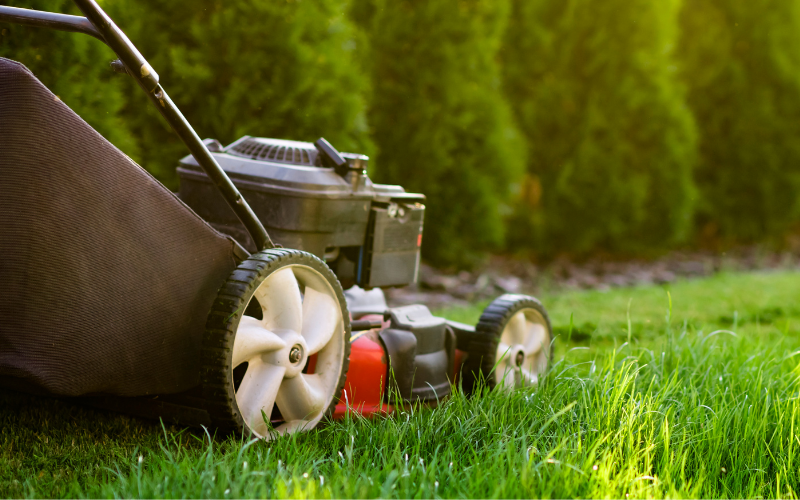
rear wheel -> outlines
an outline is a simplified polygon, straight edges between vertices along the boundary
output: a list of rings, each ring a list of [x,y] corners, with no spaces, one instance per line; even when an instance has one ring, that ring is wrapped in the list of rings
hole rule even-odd
[[[325,263],[311,254],[295,250],[273,249],[254,254],[238,266],[220,290],[208,319],[203,348],[202,389],[212,423],[224,432],[243,432],[262,438],[270,439],[279,434],[310,430],[332,413],[342,389],[348,368],[350,345],[350,322],[342,289],[335,276]]]
[[[467,356],[462,369],[462,388],[469,393],[474,393],[478,389],[481,378],[488,387],[500,386],[507,390],[511,390],[536,384],[546,371],[552,354],[552,331],[548,315],[543,305],[535,297],[507,294],[496,299],[484,310],[474,332],[463,334],[459,339],[459,349],[466,351]]]

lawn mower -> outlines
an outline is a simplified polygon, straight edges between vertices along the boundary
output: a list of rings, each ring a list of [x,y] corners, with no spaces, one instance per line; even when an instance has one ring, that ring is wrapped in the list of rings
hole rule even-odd
[[[212,138],[202,141],[168,96],[155,70],[94,0],[74,0],[85,17],[1,6],[0,21],[88,34],[107,44],[118,56],[111,68],[134,79],[191,152],[177,163],[181,190],[172,193],[92,129],[19,63],[0,57],[0,331],[0,384],[6,388],[80,400],[101,407],[264,438],[312,429],[325,419],[356,411],[364,415],[391,412],[396,405],[440,402],[456,386],[472,394],[485,385],[510,390],[535,384],[546,370],[552,351],[552,334],[546,310],[533,296],[503,295],[488,305],[475,327],[436,317],[423,305],[388,307],[382,289],[415,283],[419,268],[426,197],[395,186],[373,183],[367,175],[368,157],[340,152],[322,137],[314,143],[245,136],[225,147]]]

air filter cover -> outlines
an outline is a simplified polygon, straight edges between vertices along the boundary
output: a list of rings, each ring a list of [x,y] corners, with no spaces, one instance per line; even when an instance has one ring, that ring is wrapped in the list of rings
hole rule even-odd
[[[278,139],[246,137],[228,147],[226,151],[230,155],[256,160],[305,166],[319,166],[317,150],[312,143]]]

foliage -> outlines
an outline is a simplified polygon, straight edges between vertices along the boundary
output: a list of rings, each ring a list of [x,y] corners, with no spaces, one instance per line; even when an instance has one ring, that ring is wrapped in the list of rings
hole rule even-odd
[[[85,35],[4,23],[0,27],[0,56],[21,62],[56,95],[102,135],[130,156],[137,157],[139,145],[121,114],[126,101],[121,80],[111,72],[109,64],[115,57],[112,51],[99,41]],[[71,0],[11,0],[0,3],[11,6],[81,15]]]
[[[108,4],[109,11],[160,75],[162,84],[201,137],[213,137],[226,144],[244,135],[313,141],[323,136],[340,150],[370,153],[372,149],[366,124],[364,93],[366,78],[355,69],[353,53],[358,49],[353,26],[346,16],[347,0],[260,2],[249,0],[224,1],[216,0],[171,1],[142,0]],[[144,144],[142,157],[145,166],[170,185],[174,182],[174,169],[179,158],[187,153],[163,120],[156,119],[157,112],[149,108],[145,96],[138,96],[130,102],[127,113]],[[139,91],[129,82],[131,95]]]
[[[236,498],[241,497],[444,497],[554,497],[629,498],[648,497],[798,497],[797,439],[800,411],[797,353],[800,281],[796,272],[765,274],[726,275],[672,284],[672,308],[663,289],[657,286],[601,292],[573,292],[546,297],[556,330],[568,327],[570,314],[598,325],[590,337],[566,342],[566,334],[557,339],[557,362],[540,388],[508,394],[497,392],[470,399],[457,393],[434,409],[406,408],[387,418],[343,420],[305,435],[282,438],[270,445],[233,438],[210,442],[201,429],[191,432],[77,406],[69,402],[0,393],[0,497]],[[631,298],[632,343],[625,344],[628,303]],[[479,306],[459,313],[460,319],[474,322],[481,311]],[[712,303],[702,299],[720,297]]]
[[[438,264],[466,264],[483,250],[500,248],[504,234],[502,211],[509,187],[521,171],[524,159],[524,146],[512,122],[511,114],[501,92],[496,56],[508,12],[507,2],[495,0],[447,0],[432,2],[378,1],[369,27],[373,92],[369,117],[378,151],[375,175],[378,181],[402,184],[409,190],[426,194],[426,224],[423,254]]]
[[[691,233],[694,191],[692,180],[696,138],[693,122],[676,80],[671,52],[676,39],[676,10],[673,2],[656,2],[649,0],[545,0],[534,2],[515,0],[502,54],[507,92],[529,145],[528,175],[521,185],[517,209],[512,224],[515,246],[533,248],[544,253],[563,251],[581,253],[594,250],[637,251],[671,245],[684,241]]]
[[[372,155],[371,174],[378,181],[398,184],[428,196],[423,253],[434,265],[467,267],[485,252],[509,249],[546,257],[602,251],[642,255],[692,241],[696,244],[778,240],[799,226],[800,206],[800,97],[800,2],[776,0],[664,0],[440,0],[425,2],[376,0],[196,1],[121,0],[100,2],[159,72],[162,84],[200,135],[228,143],[244,135],[309,140],[324,136],[338,149]],[[58,96],[115,145],[173,189],[177,188],[176,162],[188,152],[133,81],[108,69],[113,53],[97,41],[83,35],[5,24],[0,27],[0,56],[22,61]],[[70,0],[0,0],[5,5],[79,14]]]
[[[751,241],[766,237],[782,236],[790,225],[800,220],[800,201],[797,196],[800,185],[800,75],[800,3],[793,1],[771,0],[755,2],[743,0],[698,0],[686,3],[681,14],[682,36],[679,51],[683,77],[689,88],[688,101],[696,117],[700,133],[700,159],[696,177],[703,196],[699,207],[699,223],[707,237],[720,237],[724,240]]]

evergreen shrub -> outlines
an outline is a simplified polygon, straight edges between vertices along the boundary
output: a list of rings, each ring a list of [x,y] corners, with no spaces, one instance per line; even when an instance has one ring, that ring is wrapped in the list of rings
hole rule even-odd
[[[500,0],[445,0],[426,2],[403,0],[376,0],[369,28],[373,90],[369,118],[378,152],[375,170],[376,180],[397,184],[427,195],[425,233],[422,250],[425,257],[437,264],[469,265],[485,251],[500,248],[504,239],[503,210],[509,188],[524,169],[524,145],[514,125],[508,104],[503,97],[497,55],[508,15],[507,2]]]
[[[698,224],[704,237],[713,241],[752,241],[780,236],[800,219],[800,68],[800,2],[783,0],[695,0],[685,3],[680,16],[682,36],[678,51],[683,77],[688,87],[688,101],[695,115],[700,133],[699,162],[696,177],[701,194],[698,210]]]
[[[600,250],[641,253],[681,243],[691,234],[694,197],[692,170],[696,155],[696,131],[680,87],[672,54],[677,35],[677,8],[673,1],[631,0],[514,0],[502,53],[506,91],[529,146],[527,175],[520,187],[509,231],[514,248],[533,249],[540,254],[551,254],[562,251],[577,254]]]
[[[347,16],[348,4],[345,0],[283,1],[221,0],[128,0],[108,5],[109,11],[160,75],[162,84],[201,137],[213,137],[226,144],[244,135],[312,141],[324,136],[339,150],[370,154],[372,150],[366,123],[366,77],[354,63],[354,53],[357,49],[355,28]],[[188,153],[154,109],[150,109],[145,96],[135,95],[126,111],[143,143],[143,163],[170,186],[175,188],[177,160]],[[131,96],[137,90],[129,81]]]
[[[84,34],[70,33],[8,23],[0,23],[0,56],[23,63],[49,89],[102,135],[125,153],[134,158],[138,156],[138,143],[121,114],[126,102],[121,75],[113,74],[109,63],[116,58],[113,52],[101,42]],[[78,15],[82,15],[71,0],[8,0],[0,3],[8,6]]]

